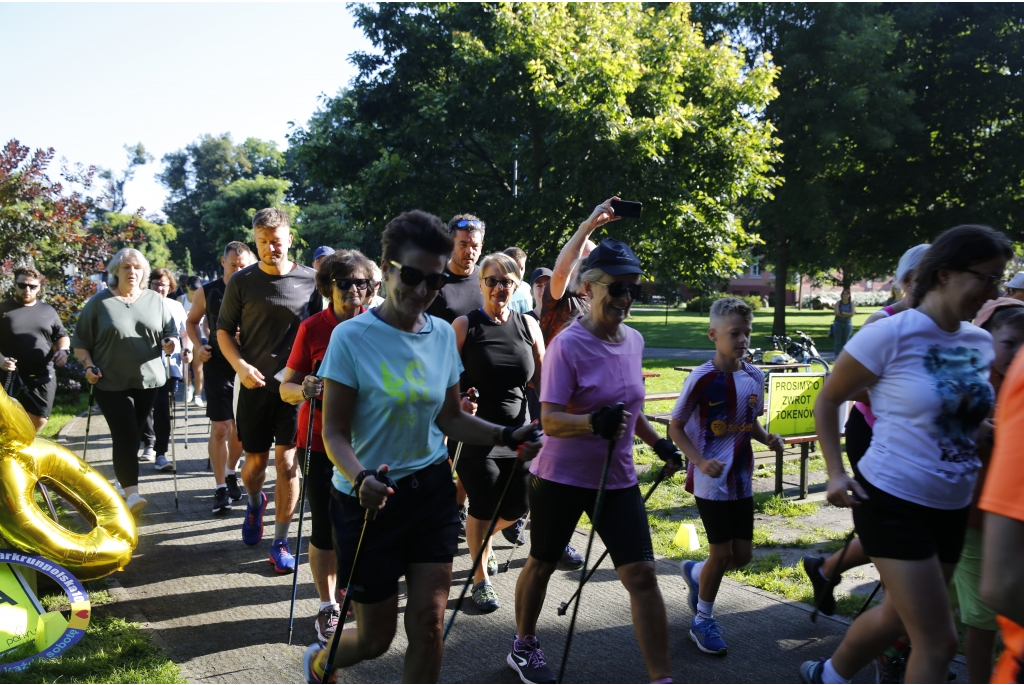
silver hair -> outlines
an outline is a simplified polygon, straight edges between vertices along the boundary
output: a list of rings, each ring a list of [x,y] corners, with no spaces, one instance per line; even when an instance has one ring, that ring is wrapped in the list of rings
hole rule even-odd
[[[487,266],[493,264],[505,275],[511,274],[517,281],[522,282],[522,274],[517,262],[510,256],[503,253],[494,253],[484,257],[477,270],[479,275],[478,279],[482,282],[484,278],[483,273]]]
[[[136,249],[128,247],[120,249],[111,259],[106,266],[107,272],[106,278],[107,284],[111,287],[116,287],[118,284],[117,272],[122,264],[129,259],[133,259],[141,264],[143,271],[143,275],[140,281],[141,287],[146,287],[150,281],[151,266],[143,253]]]
[[[575,284],[576,292],[583,293],[584,289],[584,283],[587,281],[598,281],[603,276],[607,274],[599,268],[594,268],[586,271],[581,271],[577,273]],[[579,260],[581,269],[587,258],[584,257]]]
[[[381,282],[383,277],[382,272],[379,266],[376,262],[372,262],[371,275],[371,279],[379,284]]]

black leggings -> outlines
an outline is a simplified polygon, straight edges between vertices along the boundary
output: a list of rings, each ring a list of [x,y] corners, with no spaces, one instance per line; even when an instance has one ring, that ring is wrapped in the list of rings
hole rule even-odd
[[[95,400],[108,424],[112,442],[112,458],[116,477],[122,488],[138,486],[139,467],[138,456],[140,437],[153,403],[157,389],[132,389],[117,391],[105,391],[94,387]]]
[[[312,450],[308,475],[304,475],[306,479],[306,494],[309,505],[309,515],[311,523],[311,532],[308,539],[310,545],[321,550],[333,550],[332,524],[329,511],[333,472],[333,465],[326,453]],[[305,465],[306,450],[300,447],[296,452],[302,474],[306,474]]]
[[[469,516],[487,522],[493,517],[506,484],[509,488],[498,512],[501,519],[514,521],[524,515],[529,507],[528,495],[529,469],[521,465],[515,475],[511,475],[519,460],[507,449],[483,445],[464,445],[457,466],[457,473],[463,484],[469,499]],[[490,455],[497,452],[500,456],[496,458]],[[513,479],[509,485],[510,475]]]
[[[169,403],[170,397],[177,392],[177,385],[180,379],[170,378],[164,386],[156,389],[153,409],[147,421],[147,429],[151,419],[155,438],[154,449],[157,454],[167,454],[171,430],[171,419]]]

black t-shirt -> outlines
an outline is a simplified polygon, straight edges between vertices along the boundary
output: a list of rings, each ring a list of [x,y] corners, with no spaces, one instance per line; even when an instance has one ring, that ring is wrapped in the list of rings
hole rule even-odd
[[[509,320],[502,324],[496,323],[479,309],[468,313],[468,329],[462,351],[464,369],[459,386],[464,389],[475,387],[480,393],[477,416],[500,425],[522,425],[526,417],[525,387],[534,375],[533,339],[524,315],[511,310]]]
[[[451,324],[455,319],[483,306],[484,300],[479,284],[479,276],[476,265],[471,275],[463,276],[453,274],[446,265],[444,271],[449,277],[448,281],[438,293],[427,312],[432,315],[441,318]]]
[[[51,352],[58,339],[68,336],[55,309],[44,302],[38,301],[32,306],[26,306],[12,298],[0,303],[0,351],[4,356],[16,359],[19,376],[25,381],[34,376],[40,376],[48,378],[53,367]]]
[[[296,263],[289,273],[278,276],[266,274],[257,263],[235,273],[228,282],[217,315],[216,328],[234,336],[237,328],[241,328],[240,356],[262,373],[268,386],[277,387],[283,379],[284,371],[299,325],[311,315],[322,310],[323,300],[316,286],[314,269]]]
[[[220,349],[216,334],[218,317],[221,305],[223,301],[226,285],[223,278],[218,278],[202,285],[205,301],[205,314],[209,328],[211,332],[208,342],[212,348],[212,356],[208,363],[214,363],[225,366],[225,372],[230,368]]]

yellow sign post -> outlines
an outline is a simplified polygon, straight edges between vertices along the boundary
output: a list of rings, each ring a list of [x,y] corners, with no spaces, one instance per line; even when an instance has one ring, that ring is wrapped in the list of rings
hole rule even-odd
[[[825,375],[812,373],[778,373],[768,375],[768,394],[767,431],[787,437],[816,434],[814,411],[814,404],[825,382]]]

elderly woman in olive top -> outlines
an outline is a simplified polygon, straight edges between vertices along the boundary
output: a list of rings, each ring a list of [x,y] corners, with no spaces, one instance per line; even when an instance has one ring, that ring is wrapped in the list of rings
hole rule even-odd
[[[173,356],[179,349],[178,333],[164,298],[157,292],[143,288],[149,282],[150,266],[144,255],[136,249],[124,248],[114,255],[107,267],[109,288],[92,297],[81,312],[72,342],[76,356],[86,368],[86,378],[94,387],[95,398],[108,424],[111,433],[114,468],[118,481],[125,492],[127,503],[133,514],[141,513],[148,502],[138,494],[138,449],[141,433],[157,392],[168,380],[160,351]]]

